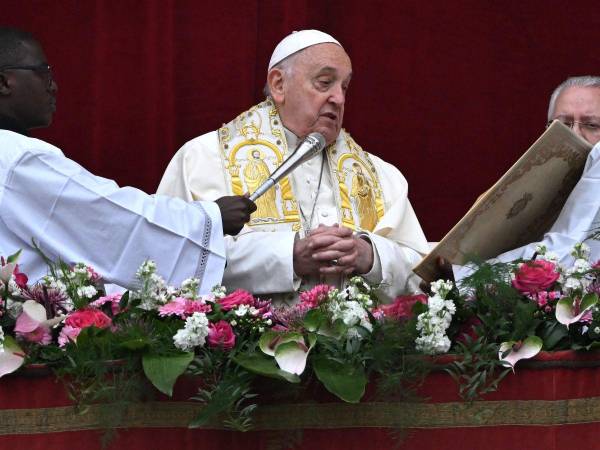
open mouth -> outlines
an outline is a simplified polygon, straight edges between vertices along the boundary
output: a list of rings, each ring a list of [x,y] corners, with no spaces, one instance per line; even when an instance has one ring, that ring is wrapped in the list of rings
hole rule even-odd
[[[337,121],[337,115],[334,113],[330,112],[326,112],[326,113],[321,114],[321,116],[329,119],[333,121]]]

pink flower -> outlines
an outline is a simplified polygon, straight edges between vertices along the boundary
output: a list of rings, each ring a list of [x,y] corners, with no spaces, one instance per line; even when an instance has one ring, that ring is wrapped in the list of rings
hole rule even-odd
[[[27,300],[23,305],[22,311],[16,321],[15,328],[15,333],[18,338],[43,345],[48,345],[51,341],[51,335],[50,328],[61,321],[62,317],[47,319],[47,312],[43,305],[33,300]]]
[[[217,300],[217,302],[221,307],[222,311],[228,311],[242,304],[247,305],[254,305],[254,297],[249,292],[239,289],[221,299]]]
[[[520,292],[526,294],[530,293],[533,294],[544,290],[551,286],[559,278],[559,274],[555,270],[555,264],[551,262],[543,260],[537,260],[521,264],[512,281],[512,286]]]
[[[58,341],[59,347],[63,347],[70,341],[76,342],[77,337],[80,333],[82,329],[73,327],[66,324],[62,329],[58,337]]]
[[[593,269],[598,269],[596,270],[600,269],[600,259],[596,261],[592,266]]]
[[[164,305],[159,308],[159,316],[163,317],[167,316],[176,315],[183,319],[191,315],[195,312],[199,312],[206,313],[212,310],[211,306],[201,301],[189,299],[181,297],[177,297],[172,301]]]
[[[119,293],[117,294],[113,294],[101,297],[94,301],[90,303],[90,306],[97,308],[101,308],[105,303],[110,303],[111,311],[112,315],[115,316],[121,312],[119,305],[120,301],[123,295]]]
[[[112,323],[111,319],[101,311],[97,309],[88,307],[88,308],[75,311],[67,316],[64,324],[76,328],[84,328],[92,326],[99,328],[108,328]]]
[[[328,294],[333,288],[333,286],[323,284],[314,286],[311,290],[300,293],[300,302],[299,307],[303,310],[307,310],[316,308],[322,302],[327,299]]]
[[[385,317],[387,317],[398,320],[411,318],[413,314],[412,311],[413,306],[418,302],[423,304],[427,304],[427,296],[424,294],[420,294],[416,295],[399,296],[390,304],[379,306],[375,312],[377,313],[382,312]]]
[[[101,275],[96,272],[95,271],[92,267],[88,266],[86,266],[86,269],[88,273],[88,279],[94,283],[95,283],[99,282],[102,278]]]
[[[222,320],[214,324],[209,322],[209,332],[207,339],[209,346],[214,347],[220,347],[225,350],[229,350],[234,347],[235,343],[235,335],[231,326],[228,322]]]

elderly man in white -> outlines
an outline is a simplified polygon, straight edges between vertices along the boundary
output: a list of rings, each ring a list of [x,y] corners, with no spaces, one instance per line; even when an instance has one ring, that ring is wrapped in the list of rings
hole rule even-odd
[[[542,245],[558,256],[558,263],[567,264],[573,261],[571,251],[576,243],[585,241],[590,248],[590,259],[595,260],[600,259],[600,240],[590,238],[594,231],[600,229],[600,77],[590,76],[581,76],[567,79],[556,88],[550,99],[548,114],[548,125],[555,120],[559,120],[588,142],[595,145],[588,156],[581,178],[569,196],[558,218],[540,242],[535,242],[499,255],[494,261],[507,262],[521,258],[528,259],[533,257],[538,246]],[[452,274],[458,281],[472,272],[471,266],[453,266],[453,272],[444,260],[438,260],[440,268],[449,278]]]
[[[239,236],[227,239],[228,266],[225,271],[224,284],[231,288],[244,288],[256,294],[267,295],[289,304],[295,301],[298,292],[319,283],[339,284],[345,275],[360,274],[379,286],[382,299],[391,299],[416,287],[418,279],[410,271],[428,249],[427,242],[407,197],[407,182],[396,168],[361,149],[342,127],[345,101],[352,74],[350,59],[339,42],[329,35],[316,30],[305,30],[288,35],[276,47],[269,63],[266,86],[267,99],[242,114],[218,130],[199,137],[185,144],[169,164],[157,192],[180,197],[189,201],[213,199],[226,193],[237,194],[253,191],[275,168],[294,151],[300,139],[312,132],[321,132],[328,146],[323,154],[302,165],[257,201],[258,209]]]

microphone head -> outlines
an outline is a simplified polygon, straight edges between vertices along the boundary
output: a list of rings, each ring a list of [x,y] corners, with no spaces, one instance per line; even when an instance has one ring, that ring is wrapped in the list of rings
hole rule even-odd
[[[312,132],[305,137],[306,140],[309,140],[314,147],[319,152],[325,147],[326,143],[324,136],[321,133],[317,132]]]

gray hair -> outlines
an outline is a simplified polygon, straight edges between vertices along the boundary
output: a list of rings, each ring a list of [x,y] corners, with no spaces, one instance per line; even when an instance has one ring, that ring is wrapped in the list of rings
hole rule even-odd
[[[573,87],[581,87],[600,88],[600,77],[588,75],[589,76],[585,76],[571,77],[566,80],[559,85],[553,92],[550,99],[548,113],[548,121],[552,120],[552,118],[555,109],[556,101],[560,95],[565,89]]]
[[[285,58],[277,64],[270,69],[269,72],[272,70],[277,69],[281,70],[285,75],[287,77],[291,76],[293,72],[293,67],[295,62],[298,57],[305,49],[297,52]],[[263,89],[263,94],[267,97],[271,96],[270,88],[267,81]]]

